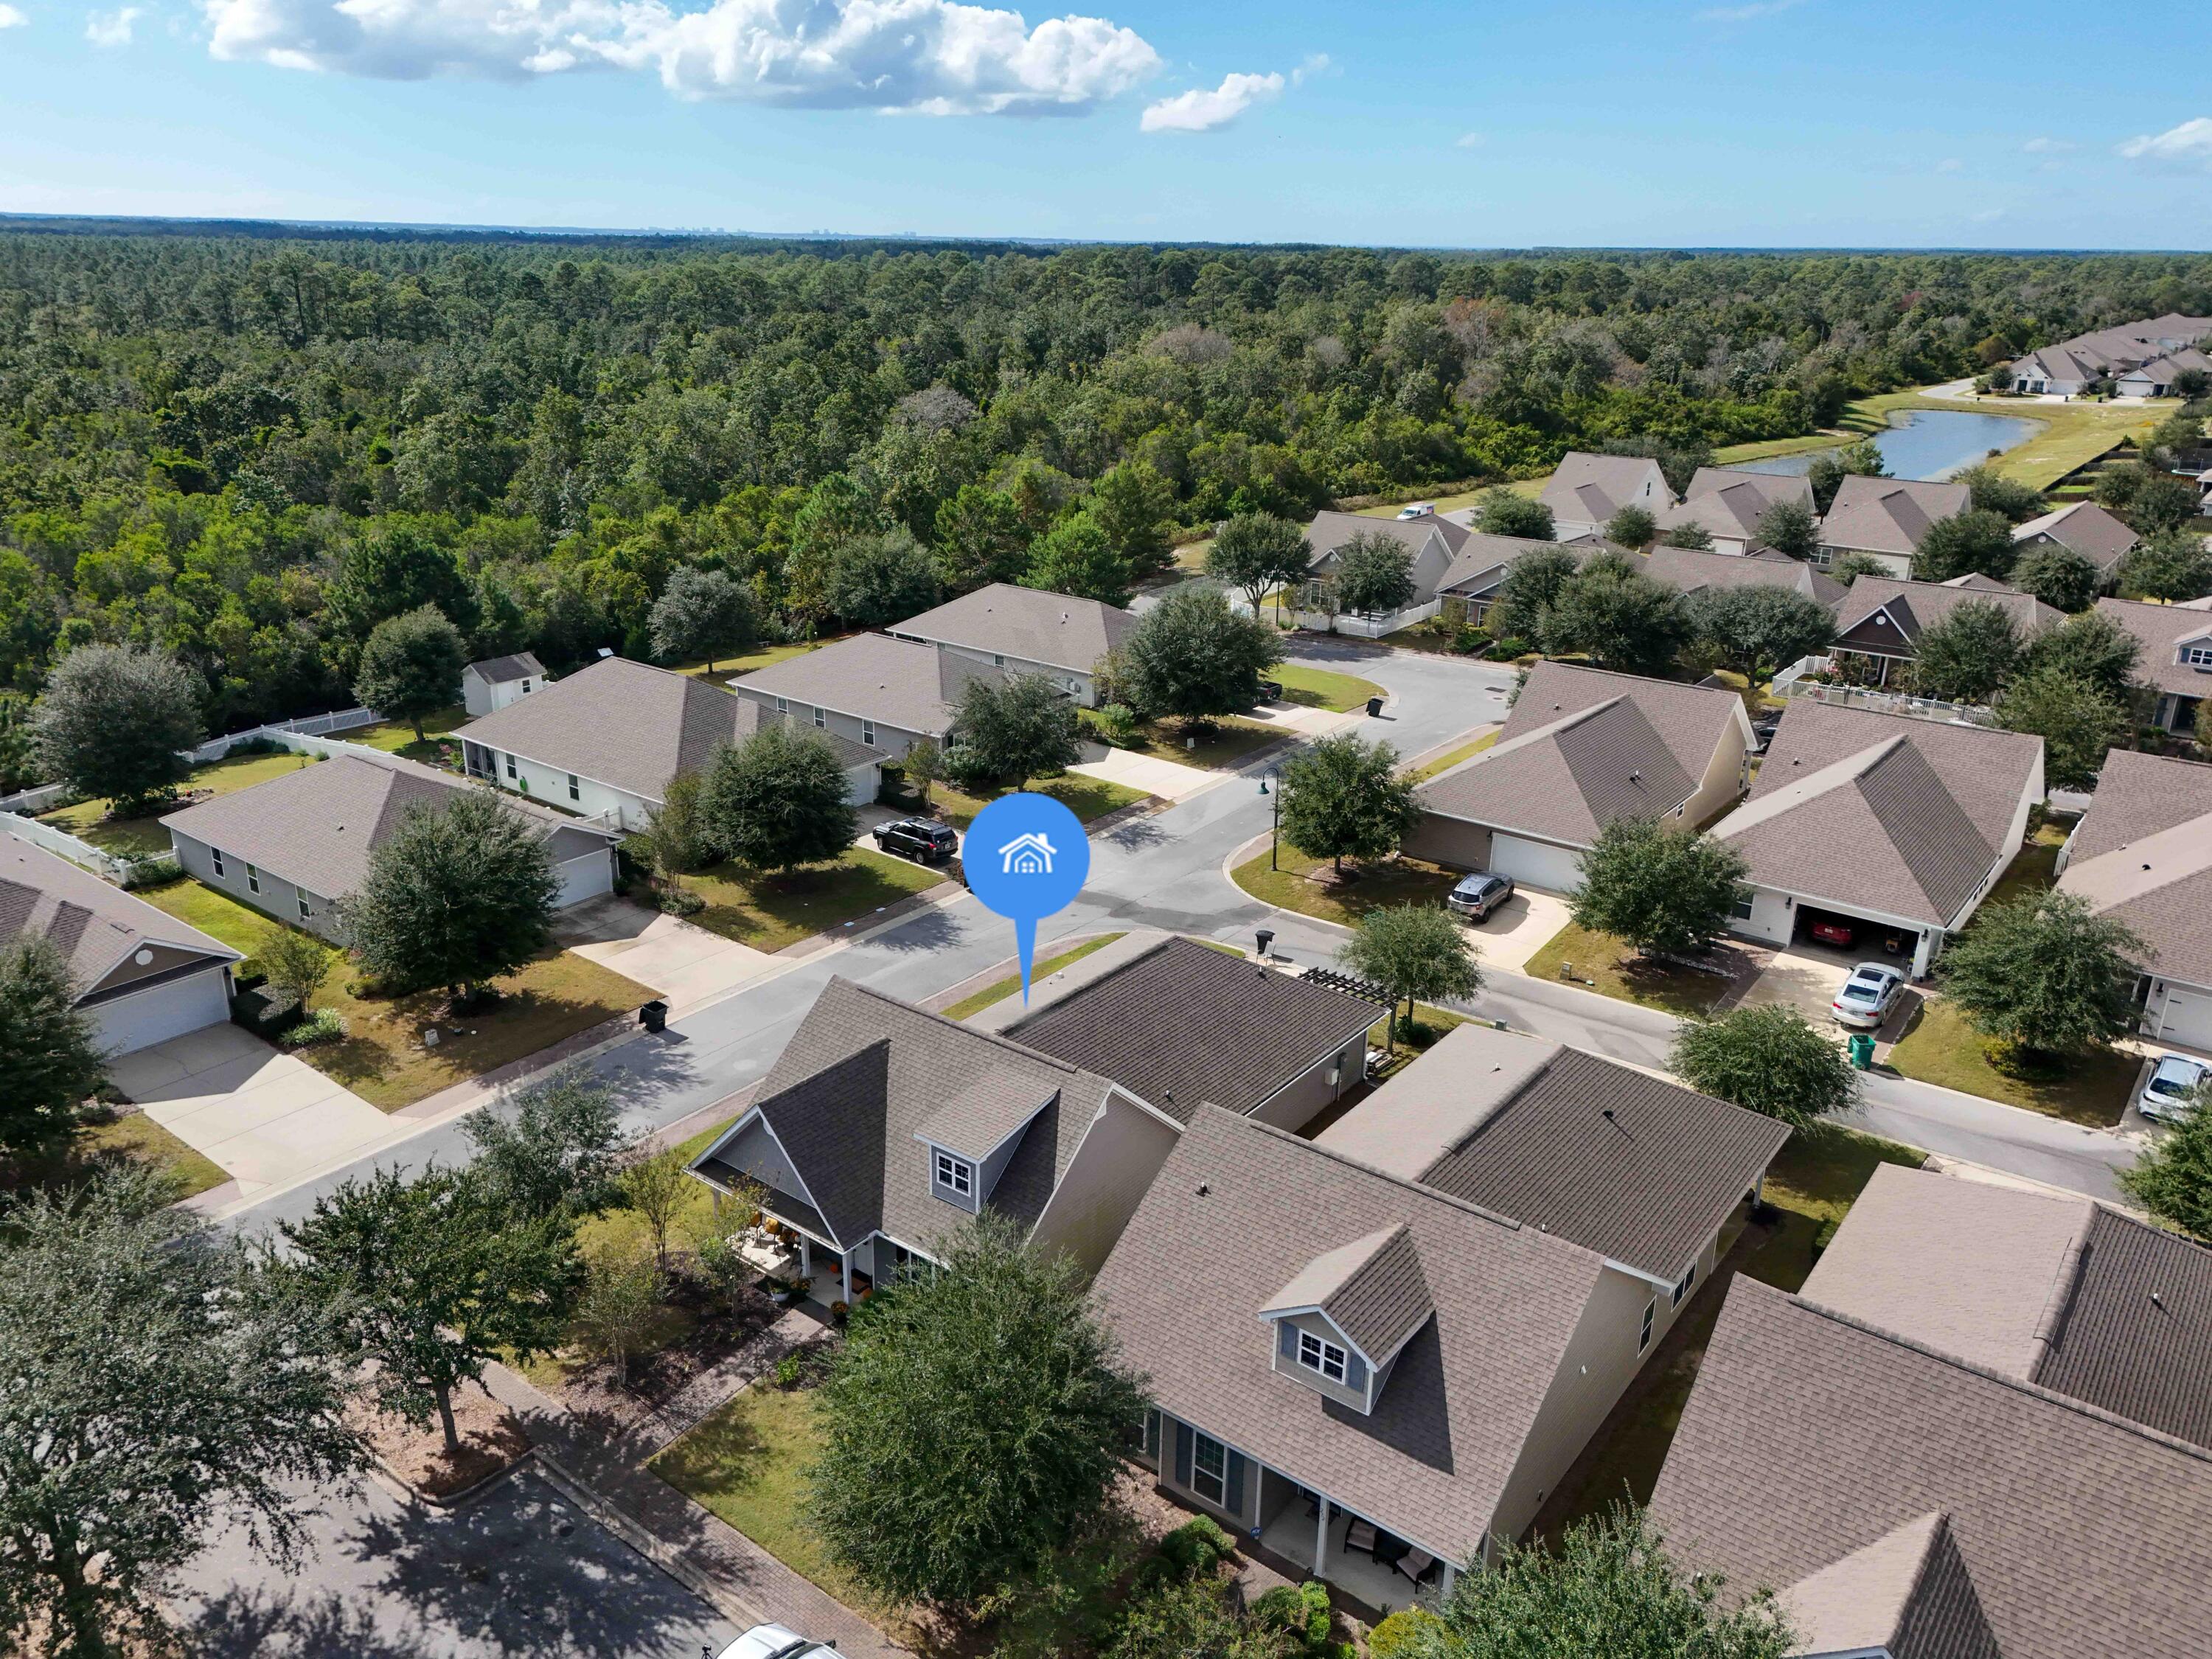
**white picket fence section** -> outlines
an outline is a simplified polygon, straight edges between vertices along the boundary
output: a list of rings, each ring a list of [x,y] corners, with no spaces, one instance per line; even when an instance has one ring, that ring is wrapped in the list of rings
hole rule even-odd
[[[137,873],[135,861],[114,857],[71,835],[12,811],[0,811],[0,830],[78,864],[122,886],[131,886]]]
[[[1806,657],[1775,676],[1770,688],[1772,696],[1784,699],[1801,698],[1823,703],[1946,723],[1994,726],[1996,718],[1990,708],[1920,697],[1879,689],[1812,681],[1807,675],[1830,671],[1833,659],[1824,656]]]
[[[186,757],[195,765],[222,758],[237,744],[264,737],[283,740],[286,736],[321,734],[378,724],[384,717],[375,710],[357,708],[270,724],[210,739],[186,753]],[[34,814],[65,802],[70,793],[68,785],[57,782],[37,787],[0,798],[0,813]]]

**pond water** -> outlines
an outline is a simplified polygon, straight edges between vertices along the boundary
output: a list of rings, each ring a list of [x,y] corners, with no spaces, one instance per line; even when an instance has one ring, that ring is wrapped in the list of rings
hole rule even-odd
[[[2007,451],[2029,440],[2043,423],[2027,418],[1964,411],[1911,410],[1893,413],[1889,428],[1874,437],[1891,477],[1921,480],[1942,479],[1984,459],[1990,450]],[[1802,476],[1819,455],[1836,453],[1831,448],[1735,464],[1739,470],[1784,476]]]

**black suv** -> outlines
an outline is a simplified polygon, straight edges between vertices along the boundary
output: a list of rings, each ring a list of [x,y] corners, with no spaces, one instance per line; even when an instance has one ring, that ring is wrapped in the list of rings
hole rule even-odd
[[[880,825],[872,832],[878,848],[886,854],[907,858],[925,865],[936,864],[953,857],[957,848],[957,833],[949,826],[932,819],[907,818]]]

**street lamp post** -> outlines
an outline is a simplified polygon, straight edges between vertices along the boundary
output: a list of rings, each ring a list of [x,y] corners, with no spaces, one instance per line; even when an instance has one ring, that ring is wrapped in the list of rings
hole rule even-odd
[[[1270,858],[1271,871],[1279,871],[1280,779],[1280,767],[1271,767],[1261,779],[1259,791],[1262,796],[1272,796],[1272,818]],[[1277,787],[1271,793],[1267,781],[1269,775],[1275,779]]]

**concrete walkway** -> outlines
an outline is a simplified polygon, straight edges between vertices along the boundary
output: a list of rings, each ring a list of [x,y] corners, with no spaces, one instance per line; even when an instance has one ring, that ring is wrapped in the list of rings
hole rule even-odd
[[[358,1157],[415,1133],[416,1124],[393,1119],[319,1071],[228,1022],[202,1029],[118,1058],[109,1064],[108,1075],[117,1088],[144,1109],[148,1117],[216,1163],[236,1182],[241,1199],[340,1159]]]
[[[774,957],[678,917],[649,909],[615,895],[576,908],[556,919],[555,937],[573,953],[649,987],[678,1011],[725,994],[771,969]]]
[[[1242,717],[1256,723],[1281,728],[1309,737],[1327,737],[1357,726],[1365,718],[1363,713],[1340,713],[1284,702],[1261,704]]]
[[[1121,786],[1173,801],[1179,801],[1197,794],[1223,781],[1231,774],[1188,765],[1147,754],[1109,748],[1100,760],[1081,763],[1068,769],[1070,772]]]

